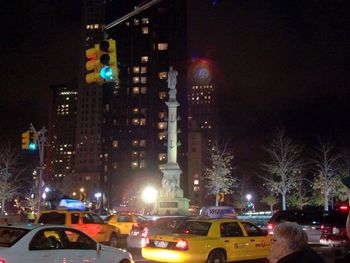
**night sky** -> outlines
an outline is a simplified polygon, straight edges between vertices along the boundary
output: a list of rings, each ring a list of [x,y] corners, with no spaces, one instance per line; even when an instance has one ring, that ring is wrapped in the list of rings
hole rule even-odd
[[[330,137],[341,145],[349,145],[350,124],[350,76],[349,72],[350,50],[350,2],[345,0],[305,0],[301,1],[289,0],[264,1],[258,0],[191,0],[189,14],[189,48],[192,58],[207,58],[212,64],[214,77],[220,100],[220,112],[223,117],[219,129],[224,140],[229,140],[236,150],[237,157],[242,163],[256,162],[262,145],[268,141],[271,131],[281,125],[285,126],[288,132],[300,142],[312,147],[318,136]],[[77,76],[77,60],[79,49],[80,1],[63,0],[59,1],[24,1],[2,3],[1,16],[3,35],[0,41],[1,61],[0,102],[1,134],[21,137],[20,133],[32,122],[39,127],[47,123],[47,107],[49,85],[74,80]],[[127,0],[116,0],[121,4]]]

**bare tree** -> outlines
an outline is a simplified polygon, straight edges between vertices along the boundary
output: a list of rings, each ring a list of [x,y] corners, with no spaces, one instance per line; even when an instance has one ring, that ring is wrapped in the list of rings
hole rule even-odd
[[[338,167],[339,155],[335,151],[335,146],[328,140],[323,139],[319,139],[319,146],[317,149],[317,154],[314,163],[316,167],[315,170],[315,175],[312,187],[315,190],[319,190],[323,196],[324,204],[324,210],[329,211],[329,202],[332,196],[335,192],[336,188],[339,184],[340,178],[338,172]]]
[[[270,161],[262,164],[263,168],[270,176],[264,177],[265,184],[272,193],[277,193],[281,195],[282,199],[282,209],[285,210],[286,208],[286,196],[291,190],[295,188],[296,184],[296,175],[301,171],[302,165],[300,158],[300,153],[301,149],[293,141],[293,140],[286,135],[285,129],[278,128],[273,135],[273,137],[269,147],[264,149],[269,153],[270,157]]]
[[[234,156],[227,151],[227,147],[220,148],[218,145],[214,144],[210,150],[209,155],[210,153],[210,166],[205,168],[204,171],[205,178],[207,181],[206,187],[208,190],[208,194],[212,194],[216,196],[220,193],[229,194],[233,192],[232,188],[237,181],[238,180],[231,175],[232,167],[231,163],[234,157]],[[216,206],[218,206],[218,199],[216,199]]]
[[[0,197],[1,209],[0,214],[3,215],[4,213],[5,205],[7,201],[12,200],[15,195],[18,194],[18,190],[20,189],[20,183],[21,179],[20,176],[25,170],[19,168],[19,151],[12,147],[10,143],[4,143],[0,148]]]

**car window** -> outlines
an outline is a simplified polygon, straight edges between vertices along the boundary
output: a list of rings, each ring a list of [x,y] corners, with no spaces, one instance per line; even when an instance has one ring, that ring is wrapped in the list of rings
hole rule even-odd
[[[293,211],[294,212],[284,212],[276,216],[275,221],[276,223],[287,222],[287,221],[290,222],[297,222],[298,220],[298,213]]]
[[[27,233],[30,231],[28,230],[16,228],[2,227],[0,227],[0,228],[0,247],[10,247],[13,245]]]
[[[136,221],[139,222],[146,221],[148,220],[144,217],[139,215],[136,216]]]
[[[211,224],[210,222],[192,221],[188,221],[188,222],[183,223],[180,227],[173,232],[177,233],[181,233],[198,235],[205,236],[207,235],[210,228]]]
[[[71,230],[64,230],[63,233],[64,236],[67,241],[67,246],[65,246],[69,249],[80,249],[91,250],[95,250],[96,248],[97,243],[92,239],[83,233],[79,231]]]
[[[246,231],[249,237],[250,236],[265,236],[266,234],[265,232],[256,226],[248,222],[243,222],[241,223],[243,227]]]
[[[49,224],[53,224],[64,225],[66,220],[65,221],[66,217],[67,216],[63,213],[52,212],[48,213],[43,213],[40,217],[38,221],[38,223]]]
[[[103,221],[98,215],[94,214],[90,214],[90,216],[93,224],[94,223],[98,224],[102,224],[104,223]]]
[[[133,222],[132,217],[133,216],[125,215],[120,215],[117,220],[119,222]]]
[[[79,222],[79,213],[72,213],[71,216],[71,223],[74,224],[78,224]]]
[[[229,222],[227,223],[222,223],[220,226],[220,231],[221,237],[242,237],[244,236],[241,228],[237,222]]]
[[[40,250],[59,249],[63,249],[63,243],[58,229],[53,229],[51,230],[42,230],[37,233],[32,239],[29,245],[29,250]]]

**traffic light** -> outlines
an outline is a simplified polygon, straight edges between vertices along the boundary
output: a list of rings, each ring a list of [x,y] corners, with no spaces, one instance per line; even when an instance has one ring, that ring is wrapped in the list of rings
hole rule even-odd
[[[117,64],[116,47],[116,43],[114,39],[109,39],[103,41],[98,44],[95,44],[93,48],[86,50],[86,57],[89,59],[86,64],[86,69],[88,72],[86,75],[86,81],[88,84],[93,83],[101,83],[114,81],[118,80]],[[93,72],[88,73],[92,70]]]
[[[22,133],[22,149],[27,150],[36,150],[37,148],[38,138],[38,134],[29,130],[26,130],[28,131]]]
[[[30,135],[29,151],[30,150],[35,150],[37,149],[38,141],[38,136],[37,132],[32,132],[31,130]]]
[[[21,148],[26,150],[29,149],[30,139],[30,132],[28,129],[27,131],[22,133],[22,144]]]

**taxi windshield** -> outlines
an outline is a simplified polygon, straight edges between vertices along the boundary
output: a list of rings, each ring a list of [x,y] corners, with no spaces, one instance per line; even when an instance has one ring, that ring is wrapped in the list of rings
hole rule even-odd
[[[181,224],[176,230],[175,228],[174,233],[189,234],[205,236],[207,235],[210,228],[211,224],[210,222],[194,221],[188,221]]]
[[[10,247],[14,244],[26,234],[30,230],[16,228],[8,227],[0,227],[0,247]]]

